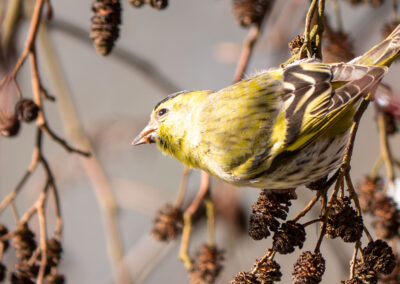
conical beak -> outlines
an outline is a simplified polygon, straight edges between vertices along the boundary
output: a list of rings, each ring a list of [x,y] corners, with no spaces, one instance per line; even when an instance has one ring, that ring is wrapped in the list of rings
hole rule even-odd
[[[133,140],[132,145],[134,146],[144,144],[148,144],[155,143],[157,134],[156,133],[157,127],[156,127],[153,125],[150,124],[146,126],[137,137]]]

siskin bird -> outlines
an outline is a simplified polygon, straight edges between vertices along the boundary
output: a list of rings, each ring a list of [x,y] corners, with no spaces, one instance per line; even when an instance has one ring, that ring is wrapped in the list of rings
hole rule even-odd
[[[134,140],[133,145],[156,143],[163,153],[171,155],[187,166],[201,169],[227,182],[240,186],[277,189],[293,188],[323,178],[340,165],[343,157],[354,116],[360,102],[373,92],[387,71],[389,66],[400,54],[400,24],[388,37],[365,54],[346,63],[325,64],[313,59],[299,61],[282,68],[262,72],[216,92],[211,90],[184,91],[170,95],[157,104],[151,114],[150,122]]]

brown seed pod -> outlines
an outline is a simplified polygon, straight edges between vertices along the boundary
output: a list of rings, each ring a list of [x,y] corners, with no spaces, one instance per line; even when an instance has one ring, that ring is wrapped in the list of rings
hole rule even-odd
[[[49,274],[45,276],[44,279],[43,283],[46,284],[63,284],[65,283],[65,279],[63,275],[59,274]]]
[[[115,42],[119,36],[119,26],[121,23],[121,6],[119,0],[97,0],[92,3],[92,11],[94,12],[94,16],[91,19],[91,31],[90,38],[94,41],[94,45],[98,53],[103,56],[109,54],[113,47]]]
[[[304,42],[304,36],[302,36],[296,35],[296,37],[288,43],[289,48],[290,50],[290,54],[293,56],[297,54],[300,50]]]
[[[233,8],[234,14],[239,25],[244,26],[242,27],[247,27],[253,24],[260,24],[266,14],[270,11],[273,5],[274,0],[233,0]]]
[[[160,10],[162,10],[168,7],[168,0],[146,0],[146,3],[153,8]]]
[[[383,189],[383,182],[381,177],[372,178],[368,176],[365,176],[362,182],[357,185],[357,191],[360,203],[361,209],[365,212],[371,212],[374,210],[375,206],[375,194]]]
[[[60,242],[54,238],[52,238],[48,240],[47,245],[47,256],[48,260],[47,264],[50,266],[57,266],[61,258],[61,254],[63,250]]]
[[[131,5],[137,8],[142,7],[144,5],[145,1],[146,0],[130,0],[128,1],[132,4]]]
[[[379,277],[378,284],[396,284],[400,283],[400,260],[397,255],[396,264],[396,265],[394,269],[391,274],[386,275],[380,274],[377,276]]]
[[[2,263],[0,263],[0,282],[4,281],[6,274],[7,270],[6,266]]]
[[[361,284],[367,283],[376,284],[378,279],[377,273],[369,266],[365,263],[364,263],[359,259],[356,260],[356,261],[354,273],[353,283],[363,283]]]
[[[10,279],[12,284],[36,284],[31,279],[24,275],[17,272],[13,272]]]
[[[292,274],[293,276],[293,283],[296,284],[308,284],[306,283],[315,284],[320,283],[322,279],[322,275],[324,274],[325,270],[325,261],[320,252],[315,252],[313,253],[309,251],[305,251],[299,257],[294,265],[294,270]]]
[[[202,245],[197,252],[195,257],[193,263],[190,273],[191,283],[194,284],[209,283],[213,283],[219,274],[223,267],[223,262],[224,258],[223,255],[223,251],[219,250],[215,247],[212,247],[208,245]]]
[[[7,234],[8,232],[8,231],[7,227],[1,224],[0,225],[0,237],[1,237]],[[3,241],[2,240],[3,249],[3,253],[6,252],[9,246],[9,241],[7,240]]]
[[[169,241],[173,240],[181,233],[183,225],[183,217],[182,213],[180,209],[176,208],[169,204],[166,204],[165,207],[161,208],[157,213],[154,219],[154,224],[151,232],[155,239],[159,241]]]
[[[259,263],[257,268],[254,272],[254,274],[256,278],[259,283],[272,283],[275,281],[280,281],[282,276],[282,274],[280,271],[280,265],[276,262],[273,260],[267,259],[260,264]]]
[[[260,283],[257,279],[257,278],[253,273],[249,272],[239,272],[235,277],[230,283],[231,284],[260,284]]]
[[[397,133],[398,131],[397,121],[395,117],[391,112],[383,110],[383,116],[385,124],[386,132],[389,135],[393,135]]]
[[[295,246],[302,248],[303,244],[305,240],[306,233],[303,225],[292,221],[288,221],[282,224],[278,231],[274,234],[273,239],[273,244],[272,249],[277,252],[281,254],[286,254],[291,253],[295,250]]]
[[[363,229],[363,222],[362,217],[357,215],[356,211],[350,206],[351,202],[347,196],[342,198],[338,198],[333,201],[332,206],[329,212],[326,229],[326,236],[330,238],[335,238],[339,236],[346,242],[354,242],[360,239],[362,235]]]
[[[392,272],[396,264],[396,259],[392,251],[392,248],[384,241],[379,239],[369,243],[367,247],[362,250],[364,256],[364,260],[365,264],[369,269],[373,270],[378,273],[389,274]]]
[[[30,230],[26,224],[22,224],[17,230],[12,238],[12,244],[16,251],[16,257],[20,260],[25,260],[29,258],[32,254],[32,253],[36,248],[37,247],[36,242],[34,238],[35,237],[34,233]]]
[[[366,283],[362,280],[358,278],[354,277],[354,278],[348,280],[342,281],[341,280],[341,284],[364,284]]]
[[[381,238],[389,239],[399,235],[400,223],[400,214],[395,202],[391,197],[389,197],[382,193],[377,193],[374,197],[373,211],[374,219],[372,225],[375,229],[378,237]]]
[[[281,193],[267,190],[262,190],[259,196],[257,201],[253,205],[252,209],[252,213],[250,217],[249,228],[248,232],[251,237],[256,240],[260,240],[266,238],[270,235],[270,231],[277,231],[279,226],[279,222],[277,219],[285,220],[291,204],[290,200],[295,198],[291,191]]]
[[[22,100],[18,101],[15,107],[15,112],[17,116],[20,121],[29,122],[35,121],[37,117],[39,112],[39,107],[30,99],[20,99]]]
[[[27,278],[34,279],[36,278],[39,272],[39,266],[35,264],[33,264],[27,263],[29,262],[24,260],[16,263],[15,267],[18,274],[26,276]]]

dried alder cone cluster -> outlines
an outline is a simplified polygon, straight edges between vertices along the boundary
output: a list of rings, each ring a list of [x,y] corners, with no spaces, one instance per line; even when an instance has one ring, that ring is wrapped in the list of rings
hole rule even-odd
[[[152,230],[152,234],[156,240],[161,241],[170,241],[175,239],[182,232],[183,220],[182,211],[167,203],[166,206],[160,209],[154,219],[154,225]]]
[[[108,54],[113,47],[115,42],[119,36],[119,26],[121,23],[121,6],[119,0],[106,0],[102,1],[97,1],[92,4],[92,11],[95,13],[91,20],[92,21],[90,38],[93,39],[95,48],[99,54],[104,56]]]
[[[248,27],[253,24],[260,25],[263,20],[265,16],[270,10],[272,6],[275,1],[273,0],[233,0],[233,8],[236,19],[239,25],[244,27]]]
[[[6,137],[15,137],[21,130],[21,123],[29,123],[36,122],[31,127],[35,135],[31,135],[31,145],[27,147],[32,149],[31,159],[24,173],[9,192],[4,191],[0,205],[0,215],[9,209],[12,214],[15,225],[5,224],[0,224],[0,281],[7,280],[14,284],[36,283],[55,284],[65,283],[64,276],[57,272],[62,252],[62,223],[60,202],[54,174],[52,168],[45,155],[43,141],[48,137],[69,152],[78,153],[86,157],[91,154],[72,147],[67,141],[60,137],[53,131],[45,114],[46,102],[54,102],[55,98],[49,95],[43,85],[37,52],[36,38],[44,15],[46,11],[48,17],[51,13],[51,1],[38,0],[31,3],[33,7],[25,42],[22,47],[18,58],[16,42],[20,35],[18,27],[24,19],[22,11],[25,4],[23,0],[16,8],[15,1],[0,1],[1,14],[0,21],[0,134]],[[22,91],[19,84],[18,76],[22,68],[26,68],[30,77],[32,89]],[[38,168],[42,168],[37,182],[42,184],[35,196],[35,191],[27,190],[23,193],[23,189],[33,189],[25,185],[33,175]],[[11,18],[15,17],[15,26],[5,24],[4,15]],[[39,233],[32,232],[31,221],[36,218]],[[10,256],[17,261],[5,264],[5,256]],[[55,223],[53,232],[49,234],[50,228],[49,223]],[[19,200],[25,200],[25,205],[20,207]],[[29,195],[27,199],[22,198],[27,191]],[[7,31],[11,37],[6,41]],[[30,92],[33,99],[27,97]]]
[[[15,265],[15,269],[10,276],[11,283],[16,284],[31,284],[35,283],[39,273],[41,258],[35,238],[35,234],[30,230],[27,224],[21,224],[14,232],[11,239],[11,246],[13,247],[17,261]],[[62,247],[61,243],[56,238],[52,238],[47,241],[47,252],[46,250],[47,261],[43,281],[47,284],[61,284],[65,283],[64,276],[57,273],[56,269],[61,259]],[[0,254],[3,256],[9,249],[10,243],[8,239],[0,242]],[[2,281],[6,278],[7,269],[4,264],[0,263],[0,281]],[[7,229],[4,225],[0,225],[0,237],[5,236],[9,233]]]
[[[93,41],[94,46],[99,55],[105,56],[109,54],[113,48],[115,43],[119,36],[120,26],[122,22],[122,10],[120,0],[97,0],[92,3],[92,11],[94,14],[91,19],[91,32],[90,37]],[[140,7],[146,4],[153,8],[160,10],[167,8],[168,4],[168,0],[128,0],[135,7]]]

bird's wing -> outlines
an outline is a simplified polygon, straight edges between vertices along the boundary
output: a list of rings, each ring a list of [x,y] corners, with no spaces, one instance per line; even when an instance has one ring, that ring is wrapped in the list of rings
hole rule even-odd
[[[349,65],[344,63],[333,65],[328,65],[314,62],[290,66],[283,71],[283,78],[286,91],[284,97],[284,107],[281,113],[282,119],[281,125],[279,135],[272,134],[272,138],[270,142],[270,147],[275,147],[270,162],[277,161],[279,155],[286,156],[292,152],[300,150],[312,143],[324,133],[329,133],[333,136],[347,130],[351,124],[356,107],[361,98],[372,92],[387,71],[387,67]]]
[[[355,109],[355,105],[363,95],[367,95],[380,80],[386,71],[387,67],[358,66],[342,64],[330,65],[314,62],[304,62],[287,68],[262,73],[244,80],[220,91],[209,95],[208,101],[202,109],[197,125],[200,134],[202,151],[198,151],[206,169],[218,176],[230,176],[235,180],[249,180],[266,173],[282,161],[282,157],[289,158],[295,153],[313,142],[323,134],[332,131],[344,132],[350,126]]]
[[[198,135],[201,140],[197,142],[199,149],[199,157],[202,161],[203,167],[215,175],[220,176],[227,174],[233,174],[234,169],[245,163],[250,159],[255,156],[259,149],[265,150],[268,142],[266,138],[270,135],[273,124],[282,107],[282,80],[277,80],[271,77],[270,72],[264,72],[239,82],[208,96],[207,101],[200,110],[197,121],[196,126],[200,135]]]

